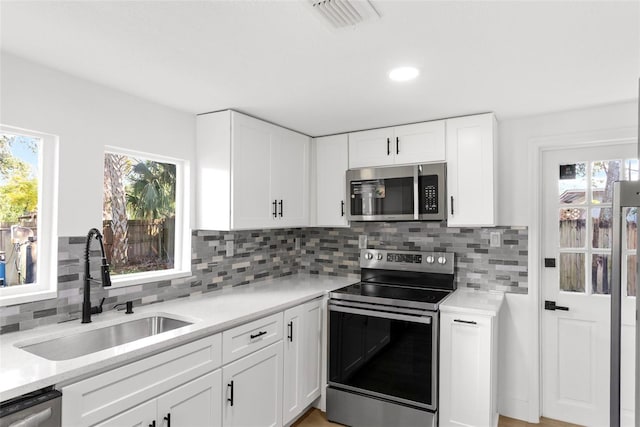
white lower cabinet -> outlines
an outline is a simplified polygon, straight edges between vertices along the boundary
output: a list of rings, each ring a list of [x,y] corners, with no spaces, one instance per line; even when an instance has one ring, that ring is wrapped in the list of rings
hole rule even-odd
[[[282,341],[278,342],[233,362],[223,367],[223,427],[247,427],[282,426],[282,360],[283,356]]]
[[[440,374],[439,423],[440,427],[451,426],[465,426],[488,427],[498,426],[497,398],[497,320],[495,316],[460,313],[441,313],[440,326],[441,330],[440,343]]]
[[[322,323],[322,298],[314,300],[287,310],[284,313],[285,336],[284,341],[284,374],[283,397],[283,421],[286,425],[299,415],[311,403],[320,396],[321,388],[320,383],[321,361]]]
[[[147,427],[174,426],[205,427],[221,425],[221,370],[219,369],[200,378],[185,384],[152,400],[137,406],[125,412],[98,424],[97,427],[129,427],[140,426]]]

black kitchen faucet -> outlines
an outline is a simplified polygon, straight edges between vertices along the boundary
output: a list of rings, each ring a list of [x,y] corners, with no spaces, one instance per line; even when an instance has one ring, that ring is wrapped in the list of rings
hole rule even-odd
[[[85,266],[83,299],[82,312],[82,323],[91,323],[91,314],[96,314],[102,312],[103,299],[99,306],[91,307],[90,290],[90,284],[92,281],[99,282],[90,276],[90,252],[91,240],[95,235],[95,239],[99,241],[102,259],[101,272],[101,282],[103,287],[111,286],[111,281],[109,271],[109,266],[107,262],[103,242],[103,237],[98,229],[94,228],[89,230],[87,235],[85,255]]]

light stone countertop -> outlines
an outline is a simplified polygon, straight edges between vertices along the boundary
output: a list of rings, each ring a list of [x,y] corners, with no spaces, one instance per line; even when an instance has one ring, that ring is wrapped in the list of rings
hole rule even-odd
[[[439,305],[441,312],[458,313],[474,314],[490,316],[497,316],[504,301],[504,293],[497,291],[476,290],[469,288],[459,288],[449,296]]]
[[[125,315],[123,311],[111,311],[92,316],[92,323],[84,326],[79,320],[0,335],[0,402],[51,385],[67,384],[166,350],[277,312],[324,295],[329,291],[354,283],[354,279],[339,277],[301,274],[266,280],[246,285],[145,306],[134,307],[134,314]],[[163,315],[192,322],[191,325],[83,356],[65,361],[50,361],[20,349],[15,346],[35,343],[79,332],[84,332],[151,315]]]

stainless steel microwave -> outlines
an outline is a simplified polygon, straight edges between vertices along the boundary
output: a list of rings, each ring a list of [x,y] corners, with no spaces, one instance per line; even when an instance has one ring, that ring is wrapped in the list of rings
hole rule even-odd
[[[349,197],[348,210],[348,219],[352,221],[399,221],[422,220],[444,220],[446,216],[446,196],[445,185],[446,163],[441,163],[416,165],[351,169],[346,171],[346,184]]]

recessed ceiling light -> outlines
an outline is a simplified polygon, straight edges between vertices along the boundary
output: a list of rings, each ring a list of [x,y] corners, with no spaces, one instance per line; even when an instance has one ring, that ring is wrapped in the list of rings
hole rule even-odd
[[[414,67],[399,67],[394,69],[389,72],[389,79],[396,81],[406,81],[414,79],[419,75],[419,70]]]

